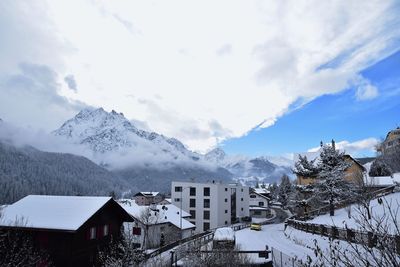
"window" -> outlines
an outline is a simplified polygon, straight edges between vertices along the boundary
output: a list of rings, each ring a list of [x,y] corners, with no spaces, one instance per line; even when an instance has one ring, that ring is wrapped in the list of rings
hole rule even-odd
[[[132,232],[133,235],[141,235],[141,228],[139,227],[133,227]]]
[[[229,199],[225,198],[225,202],[228,202],[228,200]]]
[[[210,219],[210,211],[206,210],[205,210],[203,214],[203,219],[208,220]]]
[[[264,206],[264,202],[259,202],[259,206],[262,207]]]
[[[225,189],[226,193],[228,190],[226,187]]]
[[[225,210],[225,214],[229,213],[228,212],[228,210]]]
[[[257,210],[255,212],[254,210],[254,215],[261,215],[261,211]]]
[[[225,225],[229,224],[227,223],[229,222],[225,221]]]
[[[190,203],[189,207],[196,207],[196,200],[194,199],[190,199]]]
[[[256,195],[250,195],[250,198],[256,198]]]
[[[205,187],[204,190],[203,194],[204,193],[203,195],[206,196],[210,196],[210,188],[209,187]]]
[[[194,187],[190,187],[190,196],[195,196],[196,194],[196,188]]]
[[[204,222],[203,225],[203,231],[209,230],[210,228],[210,223],[206,222]]]
[[[94,239],[96,239],[96,227],[91,227],[90,230],[90,236],[89,236],[91,240]]]
[[[191,219],[195,219],[196,217],[196,211],[194,210],[190,210]]]
[[[241,201],[243,201],[243,198],[241,198]]]
[[[243,188],[242,187],[241,192],[243,192]]]
[[[174,201],[176,202],[180,202],[180,198],[175,198]]]
[[[210,208],[210,199],[204,199],[204,208]]]
[[[243,211],[243,208],[241,208],[241,211]]]
[[[109,232],[109,225],[104,225],[103,228],[103,236],[108,236]]]
[[[175,192],[182,192],[182,187],[180,186],[176,186],[175,188]]]

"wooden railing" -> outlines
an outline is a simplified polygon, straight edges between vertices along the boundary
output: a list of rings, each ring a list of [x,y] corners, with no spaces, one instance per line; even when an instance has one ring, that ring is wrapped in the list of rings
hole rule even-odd
[[[342,228],[334,226],[329,225],[315,224],[296,220],[292,219],[287,219],[286,224],[298,230],[304,231],[310,233],[328,237],[334,239],[343,240],[348,242],[366,245],[371,248],[375,247],[379,249],[387,249],[386,247],[382,247],[386,244],[395,245],[397,253],[400,253],[400,236],[396,235],[384,234],[378,234],[371,232],[365,232],[347,228]]]

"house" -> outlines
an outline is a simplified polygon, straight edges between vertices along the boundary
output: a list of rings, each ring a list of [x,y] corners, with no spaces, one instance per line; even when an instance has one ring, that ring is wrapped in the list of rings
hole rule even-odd
[[[385,139],[382,143],[378,148],[378,151],[382,153],[384,155],[389,155],[396,152],[397,151],[399,151],[400,147],[400,127],[397,127],[397,128],[388,132]]]
[[[55,266],[95,266],[99,265],[97,254],[99,249],[109,244],[110,240],[119,238],[120,234],[120,230],[123,222],[129,222],[133,221],[132,217],[119,205],[110,197],[57,196],[37,195],[29,195],[11,205],[6,206],[2,211],[2,218],[0,221],[0,229],[10,231],[21,231],[32,237],[36,248],[45,251],[49,254],[50,260]]]
[[[180,209],[172,204],[143,206],[139,205],[133,200],[126,199],[128,200],[120,200],[119,204],[134,218],[134,222],[125,224],[124,226],[127,233],[132,235],[133,242],[137,243],[137,247],[140,247],[144,249],[156,248],[178,240],[184,238],[191,236],[196,226],[187,220],[190,216],[190,214],[182,210],[182,219],[180,215]]]
[[[140,192],[134,195],[134,199],[137,205],[143,206],[147,206],[152,204],[156,204],[162,201],[163,201],[164,197],[158,192]]]
[[[349,163],[349,167],[345,171],[344,175],[344,179],[355,184],[359,184],[362,183],[364,174],[366,170],[362,164],[348,154],[344,154],[344,160]],[[297,184],[303,186],[312,184],[318,181],[317,174],[311,176],[305,177],[297,174]],[[310,152],[302,153],[295,155],[295,160],[299,158],[299,155],[306,156],[308,160],[318,160],[322,147],[320,149],[314,152]],[[335,147],[335,143],[332,139],[332,146]]]
[[[264,218],[268,217],[271,213],[270,209],[269,208],[270,197],[267,197],[271,194],[270,193],[267,189],[263,188],[253,188],[250,190],[249,201],[249,209],[250,215],[251,217],[260,218]]]
[[[238,222],[243,218],[249,216],[249,187],[244,186],[237,184],[226,184],[213,182],[209,183],[181,182],[177,182],[173,181],[172,186],[171,198],[173,204],[180,207],[191,215],[190,222],[196,225],[196,231],[197,233],[220,227],[227,226]]]

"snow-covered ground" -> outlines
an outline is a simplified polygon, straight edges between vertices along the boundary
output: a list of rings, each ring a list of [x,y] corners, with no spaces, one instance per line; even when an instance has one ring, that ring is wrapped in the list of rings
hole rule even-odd
[[[284,228],[284,224],[273,224],[269,225],[263,225],[261,231],[256,231],[248,229],[244,229],[236,232],[236,243],[240,246],[241,250],[265,250],[266,246],[267,245],[276,249],[281,251],[291,257],[296,257],[300,259],[306,259],[307,255],[313,256],[313,250],[306,247],[307,244],[296,243],[285,235]],[[294,235],[292,231],[296,232],[294,236],[299,236],[300,239],[311,240],[312,234],[310,234],[295,230],[295,229],[288,227],[286,231],[287,235]],[[258,262],[264,260],[259,258],[257,254],[251,254],[252,259]],[[305,238],[303,236],[311,236]]]
[[[360,214],[361,212],[365,212],[362,207],[356,204],[351,206],[351,217],[349,220],[347,211],[345,208],[341,209],[335,211],[335,216],[329,216],[329,214],[321,215],[307,222],[330,225],[335,225],[338,227],[346,227],[354,229],[360,229],[359,225],[356,221],[360,219],[361,215]],[[372,200],[370,206],[372,217],[378,218],[382,218],[386,212],[388,215],[388,207],[389,205],[394,212],[399,208],[399,213],[396,214],[396,222],[400,222],[400,197],[400,193],[395,193],[386,196],[382,198],[382,204],[379,204],[377,199]],[[389,220],[391,224],[394,223],[393,220]]]

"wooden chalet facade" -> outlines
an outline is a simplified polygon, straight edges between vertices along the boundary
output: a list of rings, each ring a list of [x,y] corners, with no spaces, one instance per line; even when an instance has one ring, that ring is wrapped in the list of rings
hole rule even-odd
[[[49,256],[49,262],[56,266],[97,266],[100,264],[98,260],[98,251],[110,243],[111,239],[115,240],[120,237],[122,222],[133,222],[132,217],[117,203],[111,197],[86,197],[64,196],[34,196],[30,195],[11,205],[6,207],[3,211],[3,219],[0,223],[0,229],[10,231],[22,231],[32,238],[36,249],[45,251]],[[23,223],[15,222],[16,218],[23,218]],[[46,266],[47,262],[40,265]]]

